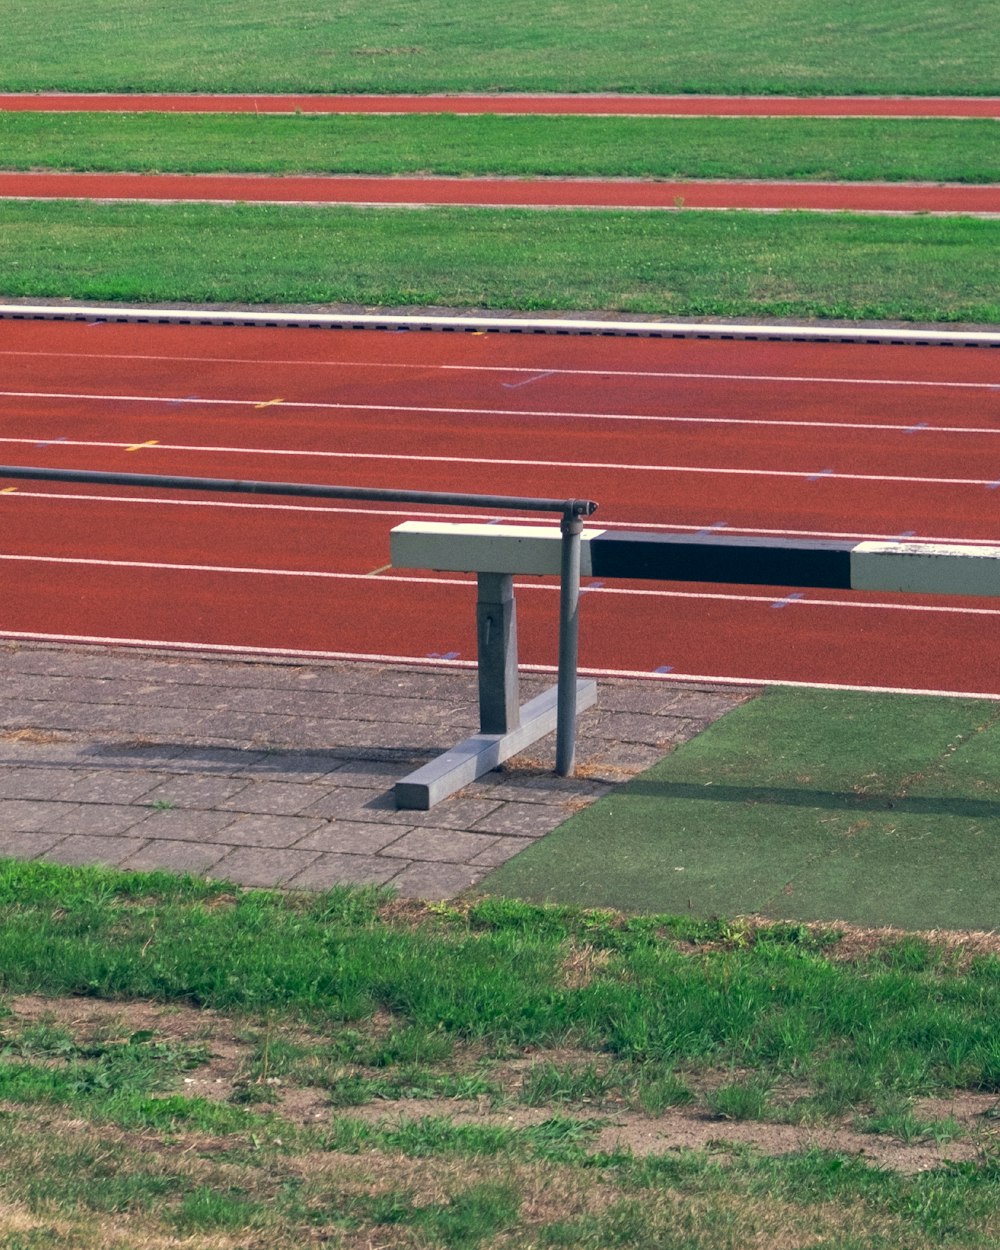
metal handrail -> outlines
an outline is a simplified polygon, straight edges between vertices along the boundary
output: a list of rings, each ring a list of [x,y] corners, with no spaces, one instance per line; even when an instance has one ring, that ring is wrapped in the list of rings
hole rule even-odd
[[[56,469],[22,466],[0,466],[0,478],[8,478],[230,493],[283,495],[480,508],[491,510],[556,512],[561,514],[562,553],[557,694],[559,712],[557,725],[556,772],[563,777],[572,774],[575,759],[580,553],[582,518],[593,514],[599,505],[593,500],[516,497],[443,492],[401,491],[382,489],[273,482]]]

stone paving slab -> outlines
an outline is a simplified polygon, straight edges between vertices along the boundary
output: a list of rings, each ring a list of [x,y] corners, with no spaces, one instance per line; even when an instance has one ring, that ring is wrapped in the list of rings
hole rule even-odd
[[[579,718],[576,777],[554,776],[554,734],[427,812],[396,811],[392,784],[468,735],[477,725],[476,674],[464,668],[239,659],[131,649],[0,643],[0,856],[184,872],[255,886],[323,890],[339,884],[385,884],[406,897],[443,900],[476,885],[493,869],[753,695],[749,688],[697,687],[665,681],[601,681],[598,706]],[[526,702],[552,684],[552,678],[521,674],[522,699]]]

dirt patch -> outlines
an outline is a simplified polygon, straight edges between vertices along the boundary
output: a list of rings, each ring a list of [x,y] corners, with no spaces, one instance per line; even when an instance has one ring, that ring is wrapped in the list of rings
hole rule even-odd
[[[504,1092],[502,1106],[488,1096],[472,1099],[425,1098],[379,1099],[354,1107],[334,1107],[327,1091],[275,1077],[257,1082],[269,1087],[261,1108],[296,1126],[319,1127],[341,1117],[390,1128],[429,1117],[444,1118],[458,1125],[474,1123],[518,1131],[558,1118],[571,1117],[588,1130],[588,1151],[626,1150],[638,1156],[677,1150],[700,1150],[730,1145],[749,1146],[771,1156],[817,1149],[860,1158],[871,1165],[906,1173],[925,1171],[949,1162],[972,1161],[1000,1146],[1000,1102],[996,1094],[959,1091],[942,1098],[923,1099],[912,1107],[916,1122],[952,1121],[952,1141],[902,1140],[857,1130],[848,1120],[805,1125],[719,1119],[705,1111],[704,1095],[739,1076],[732,1071],[689,1074],[684,1079],[694,1095],[694,1102],[651,1115],[613,1100],[583,1108],[565,1103],[526,1106],[517,1102],[529,1072],[540,1062],[561,1068],[605,1066],[608,1058],[568,1047],[527,1053],[489,1064],[489,1079]],[[183,1094],[220,1101],[259,1101],[243,1098],[254,1047],[242,1034],[240,1022],[213,1011],[143,1002],[107,1002],[97,999],[20,996],[8,1001],[14,1015],[3,1022],[8,1035],[24,1024],[43,1022],[64,1027],[80,1044],[99,1039],[122,1039],[148,1032],[152,1040],[205,1046],[208,1057],[180,1078]],[[294,1029],[295,1039],[322,1045],[323,1038]],[[388,1015],[374,1021],[375,1032],[384,1032],[392,1023]],[[348,1064],[344,1071],[364,1072]]]

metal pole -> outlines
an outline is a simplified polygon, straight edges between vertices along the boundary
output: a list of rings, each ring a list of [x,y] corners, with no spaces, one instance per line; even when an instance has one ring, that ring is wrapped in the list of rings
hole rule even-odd
[[[556,773],[560,776],[572,776],[575,760],[575,740],[577,708],[578,615],[580,591],[581,535],[584,521],[579,513],[567,510],[563,515],[560,526],[562,535],[561,562],[559,649],[557,689],[557,718]]]

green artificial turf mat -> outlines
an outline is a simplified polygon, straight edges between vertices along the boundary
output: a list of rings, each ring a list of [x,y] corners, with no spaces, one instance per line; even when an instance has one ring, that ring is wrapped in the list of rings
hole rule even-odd
[[[587,809],[491,875],[482,886],[489,893],[637,912],[709,915],[760,914],[775,918],[846,922],[873,927],[993,929],[1000,917],[1000,705],[992,701],[774,689],[731,713],[644,774]]]

